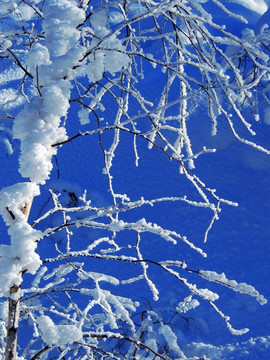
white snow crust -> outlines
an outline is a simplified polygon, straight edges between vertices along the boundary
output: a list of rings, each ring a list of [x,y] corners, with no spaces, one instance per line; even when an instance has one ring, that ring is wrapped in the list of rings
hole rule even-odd
[[[74,325],[55,325],[51,318],[47,316],[43,315],[36,320],[40,329],[42,338],[44,342],[50,346],[55,345],[59,346],[78,341],[82,340],[82,331]]]
[[[42,236],[41,232],[32,228],[26,221],[25,215],[23,214],[21,210],[34,196],[39,195],[39,189],[38,185],[28,182],[30,183],[18,183],[12,186],[4,188],[0,192],[0,212],[7,225],[9,227],[8,231],[11,241],[10,245],[0,245],[0,296],[9,296],[9,290],[11,286],[15,285],[19,286],[22,280],[21,276],[23,271],[27,270],[29,273],[34,274],[41,265],[41,261],[39,256],[35,251],[37,246],[37,242]]]
[[[232,2],[238,4],[240,4],[260,14],[262,14],[266,11],[267,11],[269,4],[269,0],[227,0],[228,2]]]

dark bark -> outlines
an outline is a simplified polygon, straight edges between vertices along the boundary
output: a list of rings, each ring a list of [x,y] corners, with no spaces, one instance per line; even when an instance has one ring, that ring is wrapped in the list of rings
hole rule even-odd
[[[14,360],[16,359],[17,349],[17,342],[18,324],[19,314],[20,302],[19,298],[20,294],[20,287],[13,285],[10,290],[9,308],[8,319],[7,338],[6,345],[5,360]],[[13,300],[12,296],[18,298],[18,300]]]

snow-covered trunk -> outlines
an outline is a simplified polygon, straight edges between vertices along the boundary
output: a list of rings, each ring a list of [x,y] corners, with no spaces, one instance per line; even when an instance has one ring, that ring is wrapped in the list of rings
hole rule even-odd
[[[7,333],[6,347],[5,354],[5,359],[8,360],[14,360],[16,359],[17,349],[17,343],[18,323],[20,307],[20,300],[14,300],[10,297],[9,302],[8,316]],[[14,293],[18,294],[20,291],[20,287],[18,286],[12,286],[10,290],[10,295],[14,294]]]
[[[20,301],[22,277],[25,272],[34,274],[41,265],[41,260],[36,252],[37,240],[42,237],[40,232],[32,228],[28,223],[28,218],[34,196],[39,195],[39,185],[44,184],[49,177],[53,166],[51,160],[58,150],[50,145],[66,139],[65,127],[61,126],[61,118],[66,116],[69,107],[71,70],[83,56],[82,48],[77,44],[81,34],[76,28],[85,18],[85,12],[78,7],[76,2],[64,0],[58,1],[53,0],[43,8],[44,17],[43,26],[45,37],[43,44],[37,43],[29,51],[26,61],[29,71],[36,75],[32,76],[38,90],[34,99],[26,104],[14,121],[13,136],[21,141],[20,167],[19,171],[23,177],[30,180],[4,189],[0,193],[0,212],[7,224],[11,240],[11,246],[2,245],[3,260],[0,269],[4,276],[0,287],[2,295],[8,298],[9,303],[7,333],[5,356],[5,360],[15,360],[17,355],[17,336],[19,323]]]
[[[17,344],[18,324],[20,308],[20,292],[21,286],[13,285],[10,289],[10,294],[8,310],[7,336],[6,339],[5,360],[15,360],[17,353]],[[32,204],[33,200],[33,196],[28,203],[21,209],[22,212],[25,216],[27,222]],[[15,299],[12,298],[15,294]]]

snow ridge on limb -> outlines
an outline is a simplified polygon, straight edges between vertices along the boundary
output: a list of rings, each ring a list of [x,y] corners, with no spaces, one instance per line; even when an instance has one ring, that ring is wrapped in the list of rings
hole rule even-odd
[[[255,297],[258,302],[262,305],[266,304],[267,303],[267,299],[262,295],[252,286],[245,283],[238,283],[234,280],[229,280],[224,273],[219,274],[213,271],[208,271],[200,270],[199,269],[198,274],[209,281],[218,283],[230,288],[237,292],[247,294],[253,297]]]
[[[80,36],[80,31],[75,28],[84,20],[85,16],[84,11],[76,6],[76,2],[72,1],[60,0],[62,1],[52,1],[44,6],[43,12],[44,18],[42,25],[45,37],[41,44],[37,43],[30,50],[27,57],[26,62],[30,70],[33,74],[33,80],[38,93],[36,98],[25,105],[24,109],[19,113],[14,122],[13,132],[15,138],[20,139],[21,143],[20,170],[22,176],[28,178],[33,182],[43,184],[49,177],[52,168],[51,157],[56,154],[56,150],[51,145],[56,141],[62,141],[66,139],[66,133],[65,129],[61,124],[61,118],[65,117],[69,108],[69,103],[72,74],[69,70],[76,65],[82,55],[83,49],[77,43]]]

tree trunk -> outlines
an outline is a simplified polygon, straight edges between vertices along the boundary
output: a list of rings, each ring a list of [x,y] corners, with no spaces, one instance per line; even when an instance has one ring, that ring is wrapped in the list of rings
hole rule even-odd
[[[8,321],[7,336],[6,345],[5,360],[14,360],[16,359],[17,349],[17,340],[18,324],[19,314],[20,304],[20,300],[13,300],[12,297],[13,294],[16,294],[16,298],[19,297],[20,287],[16,286],[12,286],[10,290],[9,306]]]
[[[18,324],[20,308],[20,286],[13,285],[10,289],[9,306],[8,313],[7,336],[5,354],[5,360],[16,360],[17,354],[17,342]],[[22,212],[25,216],[27,222],[29,215],[33,199],[32,197],[29,202],[25,206],[25,207],[21,209]],[[18,300],[14,300],[13,297],[16,299]]]

